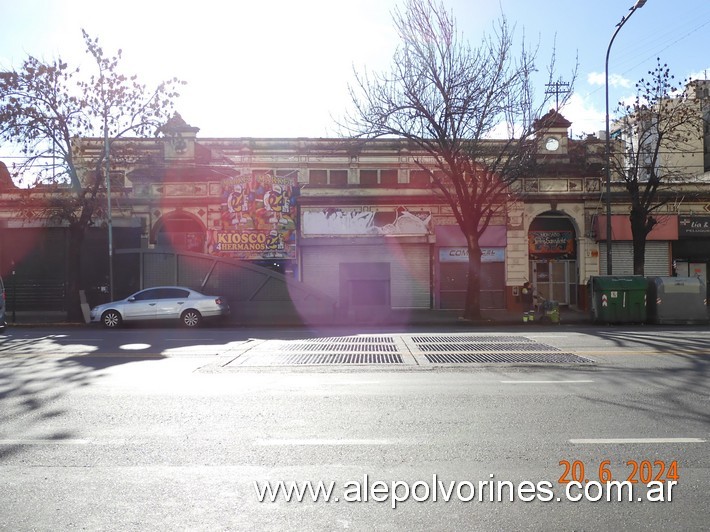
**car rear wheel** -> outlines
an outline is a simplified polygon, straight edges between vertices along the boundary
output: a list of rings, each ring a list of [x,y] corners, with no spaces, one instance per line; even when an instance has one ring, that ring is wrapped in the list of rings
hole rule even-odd
[[[101,321],[104,327],[109,328],[117,328],[121,326],[122,320],[120,313],[114,310],[109,310],[104,312],[102,316]]]
[[[202,320],[202,316],[198,311],[193,309],[190,309],[183,312],[181,316],[181,322],[185,327],[189,327],[191,328],[199,326]]]

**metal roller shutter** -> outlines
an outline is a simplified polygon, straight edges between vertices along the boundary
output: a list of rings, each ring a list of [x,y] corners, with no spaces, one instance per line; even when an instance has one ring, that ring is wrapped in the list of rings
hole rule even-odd
[[[646,276],[666,276],[670,275],[670,246],[668,241],[647,241],[646,246],[644,272]],[[612,242],[612,263],[613,275],[633,275],[633,246],[632,242]],[[606,242],[600,242],[600,275],[606,275],[607,270],[606,251]]]
[[[390,262],[391,308],[415,308],[426,309],[430,308],[430,253],[428,244],[397,244],[393,242],[388,245],[339,245],[302,247],[303,269],[303,279],[305,283],[317,286],[339,300],[338,272],[340,263],[375,262]]]
[[[406,244],[401,247],[402,253],[406,260],[406,271],[396,275],[393,271],[393,285],[396,278],[402,286],[392,292],[392,308],[415,308],[426,309],[430,308],[430,293],[431,285],[430,262],[430,251],[428,245]]]

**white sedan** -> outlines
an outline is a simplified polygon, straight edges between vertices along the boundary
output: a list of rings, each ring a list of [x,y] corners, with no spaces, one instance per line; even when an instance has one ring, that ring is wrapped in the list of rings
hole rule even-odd
[[[151,287],[140,291],[125,299],[99,305],[91,309],[90,316],[91,322],[99,322],[108,328],[118,328],[125,321],[164,320],[179,320],[181,324],[187,327],[198,327],[204,319],[224,316],[229,313],[229,307],[224,298],[217,296],[209,296],[187,288],[174,286]]]

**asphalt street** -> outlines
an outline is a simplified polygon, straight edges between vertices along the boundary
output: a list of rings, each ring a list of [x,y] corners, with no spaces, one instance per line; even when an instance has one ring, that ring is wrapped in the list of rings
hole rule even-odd
[[[10,329],[0,339],[0,530],[569,530],[706,530],[710,517],[707,501],[710,476],[710,331],[703,328],[535,327],[478,329],[225,329],[131,328],[115,332],[83,327]],[[284,488],[309,482],[334,486],[330,500],[287,501],[282,490],[271,503],[269,496],[281,480]],[[609,478],[634,483],[631,500],[569,501],[591,487],[590,495]],[[651,502],[645,484],[655,478],[662,482],[663,501]],[[581,487],[566,491],[578,479]]]

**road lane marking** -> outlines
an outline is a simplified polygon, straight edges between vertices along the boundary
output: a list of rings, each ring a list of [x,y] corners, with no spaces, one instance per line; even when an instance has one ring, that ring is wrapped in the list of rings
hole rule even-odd
[[[145,352],[123,351],[125,352],[107,353],[59,353],[54,356],[60,356],[67,359],[78,358],[109,358],[132,359],[160,359],[169,358],[161,352]]]
[[[569,442],[573,444],[632,444],[655,443],[706,443],[707,440],[699,438],[597,438],[595,439],[570,439]]]
[[[502,380],[499,382],[506,384],[571,384],[588,383],[592,383],[596,381],[591,380],[524,380]]]
[[[187,341],[202,342],[209,342],[216,341],[215,339],[211,338],[204,338],[200,337],[194,338],[187,337],[183,338],[165,338],[164,341],[183,342]]]
[[[92,442],[87,439],[4,439],[0,441],[0,445],[87,445]]]
[[[70,340],[73,342],[101,342],[106,340],[107,339],[101,337],[85,338],[81,338],[69,337],[67,338],[61,338],[62,341]],[[50,338],[50,340],[54,340],[57,338]]]
[[[709,356],[710,352],[707,348],[660,348],[657,350],[637,350],[632,346],[625,346],[627,347],[615,348],[604,351],[595,350],[573,349],[569,351],[580,356],[606,356],[604,355],[614,356],[663,355],[673,356],[682,355]]]
[[[257,441],[257,445],[268,446],[325,446],[380,445],[390,445],[394,443],[390,440],[366,439],[321,439],[316,438],[312,439],[270,439]]]
[[[0,446],[6,445],[9,446],[22,446],[45,445],[95,445],[118,446],[126,445],[126,441],[123,439],[114,439],[106,440],[59,438],[55,439],[49,438],[38,438],[36,439],[0,439]]]

